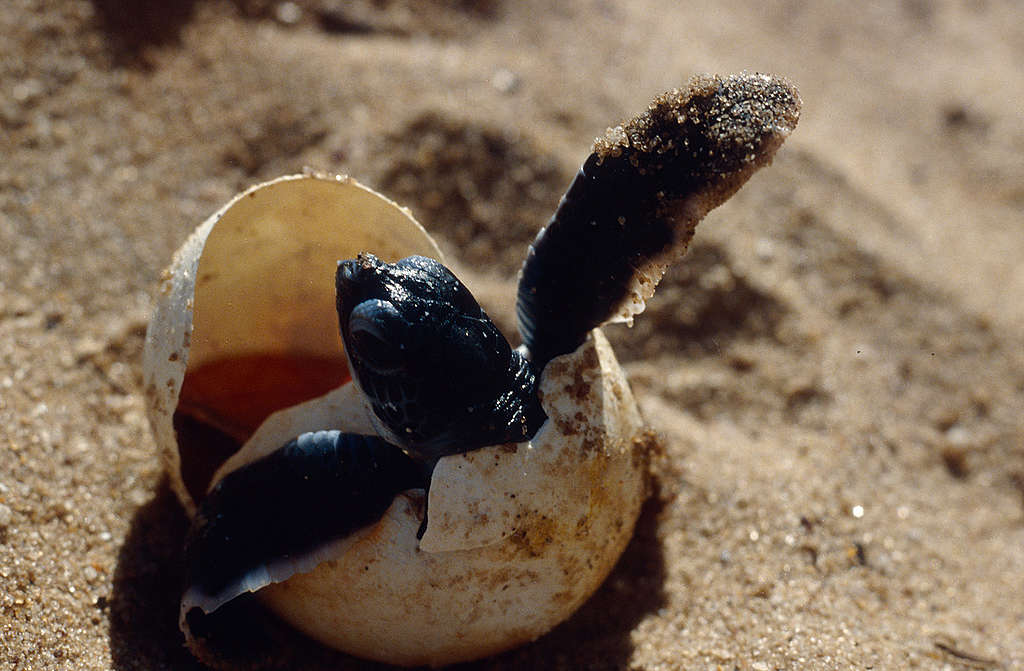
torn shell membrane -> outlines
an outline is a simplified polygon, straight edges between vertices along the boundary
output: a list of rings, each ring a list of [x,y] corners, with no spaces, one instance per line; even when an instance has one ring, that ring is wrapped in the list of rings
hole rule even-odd
[[[185,616],[193,607],[212,612],[237,595],[253,590],[278,615],[309,636],[350,654],[391,663],[437,665],[483,657],[537,638],[566,618],[600,585],[628,542],[644,497],[646,464],[632,442],[641,429],[641,418],[624,376],[601,332],[596,330],[577,351],[552,360],[543,373],[539,392],[549,419],[530,443],[490,447],[440,459],[430,484],[429,523],[421,540],[416,537],[425,506],[421,489],[399,495],[380,521],[342,540],[329,541],[308,555],[271,561],[239,579],[227,592],[211,596],[190,588],[182,602],[182,629],[190,636]],[[338,429],[349,433],[374,434],[363,396],[350,380],[336,321],[334,275],[337,261],[368,251],[390,262],[416,253],[443,260],[435,244],[406,211],[351,179],[305,175],[280,178],[242,193],[197,229],[177,254],[164,279],[147,336],[144,367],[148,413],[175,491],[190,515],[209,487],[225,474],[271,452],[305,431]]]

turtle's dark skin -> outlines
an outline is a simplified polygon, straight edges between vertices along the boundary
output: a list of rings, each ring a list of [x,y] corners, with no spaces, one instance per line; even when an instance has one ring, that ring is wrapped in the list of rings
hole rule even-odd
[[[649,268],[651,262],[670,263],[682,256],[702,216],[734,194],[757,169],[766,165],[797,122],[800,102],[795,90],[784,80],[753,74],[724,78],[696,77],[687,89],[672,91],[656,98],[646,112],[611,130],[596,142],[547,225],[540,232],[528,253],[521,274],[517,299],[519,329],[534,365],[540,370],[553,357],[576,350],[591,329],[618,315],[637,280],[649,282],[650,293],[664,271]]]
[[[367,399],[378,436],[368,437],[331,431],[300,436],[277,451],[225,476],[202,502],[187,537],[188,586],[215,609],[241,592],[238,586],[282,556],[302,555],[379,520],[395,496],[406,489],[428,488],[432,469],[439,458],[488,446],[530,440],[546,419],[537,396],[538,381],[549,360],[578,348],[590,330],[620,315],[639,284],[654,288],[665,265],[683,254],[699,219],[734,193],[756,169],[766,164],[797,122],[800,100],[786,81],[757,74],[724,78],[696,78],[688,89],[659,96],[646,112],[599,139],[552,218],[529,249],[518,287],[517,313],[524,346],[521,352],[513,350],[464,285],[436,260],[415,256],[387,265],[369,253],[338,263],[336,282],[340,328],[354,378]]]
[[[340,328],[354,377],[371,404],[372,417],[379,434],[417,460],[430,464],[440,457],[492,445],[529,440],[546,418],[536,394],[537,377],[529,362],[509,344],[466,287],[441,262],[417,255],[389,265],[367,253],[354,260],[340,262],[336,276],[337,300]]]
[[[269,558],[308,552],[323,544],[323,538],[341,538],[379,519],[399,492],[423,486],[423,470],[398,449],[376,437],[323,431],[303,434],[271,454],[227,475],[211,490],[196,515],[185,545],[190,583],[210,595],[219,594],[246,573],[265,563]],[[277,496],[267,497],[264,482],[273,479]]]

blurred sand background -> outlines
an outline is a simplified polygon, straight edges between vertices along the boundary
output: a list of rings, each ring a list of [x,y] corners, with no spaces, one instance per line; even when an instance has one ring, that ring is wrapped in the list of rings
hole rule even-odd
[[[190,230],[237,191],[255,182],[308,167],[351,174],[404,203],[438,236],[504,330],[511,334],[513,281],[527,242],[549,215],[596,135],[698,72],[766,71],[786,75],[801,88],[803,120],[774,163],[702,224],[687,262],[672,271],[636,328],[610,331],[647,419],[669,447],[660,496],[643,515],[636,538],[608,582],[572,620],[531,646],[470,666],[483,669],[1024,669],[1024,153],[1024,7],[994,0],[911,0],[873,3],[604,1],[220,0],[7,0],[0,8],[0,603],[0,669],[197,669],[177,633],[178,553],[186,523],[162,477],[139,392],[140,356],[151,292],[161,271]],[[277,664],[286,668],[372,668],[293,638],[284,641]]]

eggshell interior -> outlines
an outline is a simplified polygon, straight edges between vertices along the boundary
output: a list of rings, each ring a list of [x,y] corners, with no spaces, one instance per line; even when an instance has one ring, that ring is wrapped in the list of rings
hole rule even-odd
[[[552,360],[541,377],[540,394],[549,419],[530,443],[490,447],[440,460],[430,487],[429,524],[421,541],[416,538],[425,503],[421,489],[400,494],[379,523],[319,549],[316,567],[258,591],[268,605],[294,626],[326,644],[358,656],[402,665],[439,665],[483,657],[537,638],[568,617],[602,583],[628,542],[645,495],[646,454],[635,444],[642,422],[627,383],[604,336],[597,329],[576,352]],[[307,430],[335,429],[373,434],[364,399],[347,379],[335,308],[335,262],[369,251],[390,262],[417,253],[444,260],[435,244],[404,209],[348,178],[297,174],[260,185],[235,198],[191,234],[165,273],[147,336],[144,358],[147,404],[157,443],[176,492],[190,514],[211,482]],[[292,570],[305,571],[311,563],[295,557]]]
[[[320,395],[346,381],[348,374],[336,318],[334,277],[337,261],[369,251],[390,262],[417,253],[441,259],[437,246],[407,210],[347,177],[308,174],[283,177],[251,188],[217,211],[189,237],[164,273],[147,334],[144,355],[145,391],[151,426],[175,491],[189,512],[205,490],[215,469],[274,411]]]
[[[635,441],[643,422],[624,376],[603,334],[596,330],[579,350],[551,361],[541,379],[541,398],[549,419],[530,443],[497,446],[443,458],[435,470],[430,489],[429,524],[421,541],[415,539],[423,510],[422,491],[401,494],[380,522],[339,546],[339,552],[311,571],[262,589],[259,594],[273,610],[300,630],[329,645],[358,656],[401,665],[440,665],[484,657],[537,638],[571,615],[602,582],[627,544],[645,496],[646,455]],[[367,424],[359,395],[338,391],[294,409],[285,410],[270,418],[236,458],[239,465],[300,431],[329,428],[361,433]],[[324,425],[320,405],[347,409],[329,416],[355,418]]]

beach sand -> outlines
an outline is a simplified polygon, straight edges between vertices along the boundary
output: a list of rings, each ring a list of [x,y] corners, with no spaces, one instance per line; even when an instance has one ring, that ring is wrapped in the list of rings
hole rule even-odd
[[[140,392],[140,356],[151,297],[161,271],[191,230],[241,188],[306,166],[351,175],[407,205],[440,243],[506,333],[513,333],[513,281],[527,243],[548,217],[595,137],[696,73],[772,72],[792,79],[805,101],[800,125],[768,168],[701,224],[688,258],[671,271],[635,328],[608,328],[649,424],[667,446],[659,496],[646,507],[633,542],[605,585],[572,619],[532,645],[468,666],[483,669],[1024,669],[1024,143],[1024,9],[1015,2],[938,0],[879,3],[432,0],[171,1],[8,0],[0,10],[0,574],[0,669],[202,669],[184,648],[176,625],[185,519],[161,472]],[[271,661],[280,668],[376,668],[281,631]]]

